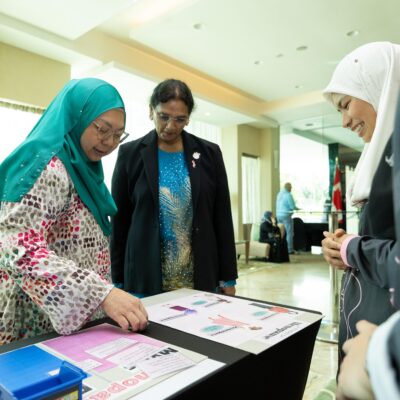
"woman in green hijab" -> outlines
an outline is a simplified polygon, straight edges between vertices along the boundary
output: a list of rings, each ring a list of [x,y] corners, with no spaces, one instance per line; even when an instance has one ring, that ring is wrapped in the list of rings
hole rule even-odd
[[[101,158],[111,153],[128,135],[125,131],[125,111],[123,101],[115,88],[101,79],[87,78],[69,82],[54,99],[26,139],[0,166],[0,344],[34,336],[54,330],[61,334],[68,334],[78,329],[89,320],[107,315],[113,319],[124,329],[142,330],[147,326],[147,314],[140,300],[115,287],[110,282],[110,261],[109,250],[110,218],[116,211],[116,206],[104,182]]]

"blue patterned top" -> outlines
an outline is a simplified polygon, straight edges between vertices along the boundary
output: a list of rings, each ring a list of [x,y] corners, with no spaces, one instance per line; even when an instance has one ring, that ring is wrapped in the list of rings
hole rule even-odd
[[[184,287],[193,288],[193,260],[191,242],[192,236],[192,220],[193,214],[191,188],[189,174],[183,152],[166,152],[158,149],[159,171],[159,198],[161,253],[161,259],[163,283],[163,291],[172,290]]]

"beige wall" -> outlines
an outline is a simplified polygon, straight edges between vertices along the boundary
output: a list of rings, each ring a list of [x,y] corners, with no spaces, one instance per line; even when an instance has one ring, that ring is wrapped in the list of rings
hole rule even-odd
[[[238,128],[239,132],[238,136],[239,142],[239,147],[242,154],[247,154],[260,157],[262,149],[261,148],[261,142],[260,129],[252,127],[248,125],[239,125]]]
[[[70,80],[70,66],[17,48],[0,43],[0,98],[31,105],[46,107],[64,84]]]
[[[242,183],[241,156],[245,154],[258,157],[260,161],[260,200],[261,212],[268,209],[275,211],[275,202],[276,196],[279,190],[279,128],[272,128],[260,129],[246,125],[241,125],[222,129],[222,136],[221,145],[228,177],[231,199],[234,229],[236,239],[243,239],[243,225],[241,203],[242,205]]]

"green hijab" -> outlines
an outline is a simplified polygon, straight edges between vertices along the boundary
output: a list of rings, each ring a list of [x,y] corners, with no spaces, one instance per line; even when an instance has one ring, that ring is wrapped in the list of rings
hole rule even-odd
[[[15,149],[3,162],[0,166],[0,201],[5,202],[19,202],[32,187],[52,157],[57,156],[62,160],[81,199],[93,214],[105,234],[109,235],[111,231],[110,217],[116,213],[117,209],[109,191],[104,182],[104,175],[101,161],[93,162],[88,159],[80,145],[81,136],[90,123],[106,111],[117,108],[124,109],[124,103],[117,90],[111,85],[104,81],[92,77],[69,81],[54,99],[22,144]]]

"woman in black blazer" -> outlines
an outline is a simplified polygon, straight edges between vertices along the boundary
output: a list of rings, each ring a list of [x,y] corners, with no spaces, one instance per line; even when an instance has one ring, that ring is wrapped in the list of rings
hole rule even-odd
[[[113,283],[139,296],[151,295],[183,287],[216,292],[218,287],[223,293],[234,295],[237,273],[234,238],[228,182],[221,152],[218,145],[199,138],[184,131],[194,106],[193,98],[190,90],[184,82],[170,79],[159,84],[154,90],[150,100],[150,117],[154,122],[156,128],[141,138],[121,146],[112,180],[112,193],[119,211],[113,219],[111,250]]]

